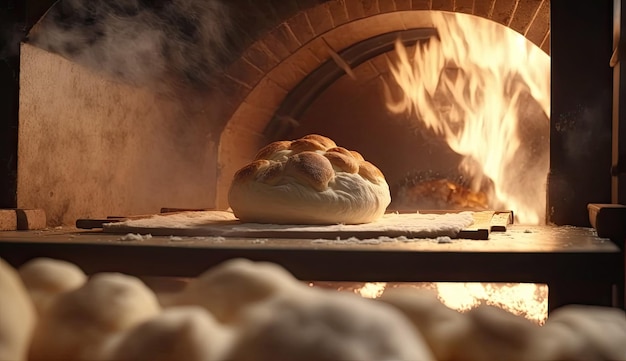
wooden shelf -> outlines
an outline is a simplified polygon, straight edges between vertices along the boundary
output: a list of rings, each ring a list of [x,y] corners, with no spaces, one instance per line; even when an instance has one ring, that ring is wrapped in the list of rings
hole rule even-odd
[[[434,240],[382,241],[370,240],[366,242],[299,239],[268,239],[205,237],[154,237],[140,241],[122,241],[123,236],[95,231],[82,232],[72,228],[41,231],[0,232],[0,256],[16,267],[35,257],[48,257],[66,260],[76,264],[89,274],[100,272],[120,272],[140,276],[194,277],[209,268],[225,260],[238,257],[280,264],[301,280],[334,281],[426,282],[442,281],[455,282],[500,282],[543,283],[552,288],[552,308],[559,304],[580,303],[623,306],[624,263],[624,252],[610,240],[597,237],[591,228],[510,225],[506,232],[493,232],[489,240],[456,239],[448,243],[438,243]]]

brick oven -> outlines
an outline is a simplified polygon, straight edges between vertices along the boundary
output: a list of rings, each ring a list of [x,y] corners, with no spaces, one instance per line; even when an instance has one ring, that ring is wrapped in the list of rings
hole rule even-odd
[[[250,160],[258,149],[272,140],[297,137],[302,129],[333,134],[339,141],[360,149],[367,143],[378,143],[368,155],[382,165],[395,155],[376,153],[405,131],[400,127],[364,128],[342,133],[332,128],[345,113],[377,113],[376,109],[352,101],[378,79],[390,76],[386,60],[394,60],[394,41],[398,38],[417,41],[438,35],[427,14],[432,11],[464,13],[491,20],[515,31],[549,55],[551,63],[551,105],[544,146],[549,147],[549,172],[547,176],[545,222],[551,226],[536,226],[532,239],[491,249],[483,244],[465,243],[459,248],[454,246],[348,247],[303,245],[295,240],[258,245],[239,239],[225,245],[163,244],[157,239],[142,245],[99,244],[102,235],[80,242],[59,233],[44,241],[29,233],[3,234],[0,255],[17,265],[37,255],[56,256],[78,262],[89,272],[112,269],[145,275],[192,276],[207,266],[235,256],[269,260],[284,265],[302,279],[337,281],[475,281],[548,283],[553,307],[567,303],[589,303],[623,306],[624,260],[623,239],[605,240],[589,231],[588,203],[624,203],[623,178],[618,176],[618,137],[623,133],[621,75],[616,57],[622,14],[619,0],[577,3],[560,0],[425,0],[268,1],[252,5],[244,0],[230,3],[233,31],[206,84],[194,84],[165,89],[111,76],[106,69],[84,67],[79,51],[68,47],[40,49],[37,39],[45,38],[46,19],[55,9],[39,20],[52,2],[34,1],[9,5],[2,14],[14,20],[16,34],[30,32],[29,39],[17,49],[20,36],[11,39],[16,47],[5,62],[2,110],[6,120],[2,125],[0,155],[2,162],[0,205],[4,208],[43,208],[50,227],[73,225],[78,218],[157,213],[161,207],[227,209],[227,190],[235,171]],[[344,104],[348,108],[333,113],[321,129],[315,122],[327,109],[336,109]],[[406,170],[380,167],[399,180]],[[459,265],[457,269],[441,268],[442,263]],[[399,141],[406,149],[412,144]]]
[[[566,34],[564,40],[550,46],[550,4],[546,1],[404,2],[300,2],[273,4],[254,22],[245,14],[234,20],[242,30],[221,75],[215,81],[219,89],[184,93],[182,102],[143,88],[138,92],[131,86],[99,79],[87,88],[79,89],[81,83],[88,83],[94,74],[78,68],[64,74],[73,65],[26,44],[22,59],[21,111],[22,125],[7,124],[7,167],[5,205],[45,207],[51,225],[72,224],[76,218],[97,215],[153,212],[164,204],[190,208],[223,208],[227,206],[225,196],[232,174],[258,149],[273,137],[290,136],[288,129],[276,130],[297,112],[301,113],[331,84],[315,84],[317,94],[302,95],[302,84],[311,87],[310,73],[333,59],[331,55],[378,35],[428,27],[430,21],[413,13],[428,10],[469,13],[495,21],[518,32],[552,56],[552,88],[577,89],[573,86],[560,86],[561,82],[596,84],[594,94],[579,97],[593,100],[593,107],[585,108],[574,93],[559,99],[561,92],[553,92],[550,141],[549,221],[556,224],[587,225],[586,203],[610,202],[611,164],[611,117],[612,69],[598,59],[596,64],[579,64],[585,71],[574,71]],[[384,59],[372,57],[355,69],[363,75],[342,89],[347,99],[366,82],[388,73]],[[610,28],[612,4],[596,11],[604,26],[596,32],[586,31],[587,42],[610,47]],[[594,176],[579,182],[570,182],[579,175],[580,159],[594,159],[584,164]],[[571,21],[583,10],[565,6],[564,15],[552,21]],[[20,143],[23,162],[17,163],[16,128],[24,139],[42,138],[37,141]],[[561,46],[568,71],[574,72],[579,79],[568,73],[559,75]],[[44,91],[52,85],[74,89],[73,93]],[[110,177],[109,167],[115,168],[117,176],[107,180],[107,187],[100,187],[99,179]],[[234,13],[248,14],[252,11],[243,4],[234,5]],[[7,107],[15,124],[17,115],[16,102]],[[42,175],[37,181],[27,177],[34,168]],[[80,140],[90,137],[102,138],[102,145]],[[38,106],[42,103],[59,104],[59,109]],[[78,190],[70,185],[76,179],[84,185]],[[79,113],[83,108],[91,111],[89,118]],[[576,144],[590,144],[584,153]],[[599,73],[584,79],[596,66]],[[33,5],[30,22],[37,20]],[[124,180],[130,176],[135,180],[131,186]],[[111,93],[109,97],[98,97],[99,92]],[[169,192],[155,192],[162,187],[167,187]],[[60,155],[51,161],[48,153]],[[93,129],[85,127],[85,121],[91,122]],[[38,61],[40,54],[50,60]],[[44,123],[28,119],[47,119]],[[47,129],[48,124],[57,124],[53,129]],[[140,109],[131,114],[127,108]],[[161,161],[169,155],[172,162]],[[155,145],[148,153],[149,142]],[[598,118],[607,120],[599,125]],[[104,164],[96,168],[91,163]],[[53,138],[49,134],[58,130]]]

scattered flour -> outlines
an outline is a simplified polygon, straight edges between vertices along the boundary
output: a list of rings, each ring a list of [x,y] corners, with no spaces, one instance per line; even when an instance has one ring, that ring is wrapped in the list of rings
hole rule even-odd
[[[198,241],[204,241],[208,242],[221,243],[227,240],[226,239],[225,237],[218,236],[212,237],[214,236],[203,236],[187,237],[175,236],[171,235],[173,236],[169,236],[169,241],[176,242],[184,241],[190,239]],[[268,240],[266,239],[258,239],[252,242],[253,243],[264,243]]]
[[[409,238],[405,236],[393,237],[384,236],[380,236],[376,238],[365,238],[361,239],[357,237],[350,237],[346,239],[342,239],[338,237],[334,239],[323,239],[321,238],[312,240],[311,243],[316,244],[357,244],[374,245],[378,245],[382,243],[389,243],[402,242],[406,243],[411,242],[416,242],[427,241],[439,243],[452,243],[452,238],[448,236],[440,236],[435,239],[427,238]]]
[[[227,238],[220,236],[215,236],[217,237],[209,236],[197,236],[195,237],[191,237],[195,240],[211,242],[217,243],[221,243],[227,240],[225,239]]]
[[[290,225],[242,223],[230,212],[222,211],[202,211],[200,212],[185,212],[168,215],[157,215],[147,218],[104,224],[104,231],[117,231],[139,233],[148,233],[167,236],[171,235],[180,236],[210,236],[258,238],[290,238],[331,239],[338,235],[343,239],[350,237],[357,237],[361,239],[377,239],[382,242],[381,235],[394,238],[403,236],[409,239],[432,239],[442,236],[455,237],[463,229],[472,224],[474,220],[471,212],[467,212],[443,214],[386,214],[378,220],[370,223],[351,225],[346,224],[324,225]]]
[[[409,238],[405,236],[392,237],[384,236],[380,236],[376,238],[363,238],[353,237],[342,239],[339,237],[332,239],[324,239],[322,238],[311,240],[311,244],[327,244],[344,245],[351,244],[374,245],[378,245],[382,243],[408,242],[429,241],[439,243],[452,243],[452,239],[448,236],[440,236],[435,239],[425,238]],[[151,239],[153,236],[149,234],[142,235],[138,233],[129,233],[117,239],[120,241],[142,241]],[[190,237],[195,240],[205,241],[217,243],[221,243],[226,241],[225,237],[218,236],[212,237],[205,237],[195,236],[197,237]],[[169,236],[169,241],[176,242],[184,241],[186,237],[177,236]],[[254,244],[264,244],[269,240],[265,238],[260,238],[250,241]]]
[[[142,235],[137,233],[129,233],[119,238],[118,240],[123,241],[139,241],[148,240],[152,238],[151,234]]]

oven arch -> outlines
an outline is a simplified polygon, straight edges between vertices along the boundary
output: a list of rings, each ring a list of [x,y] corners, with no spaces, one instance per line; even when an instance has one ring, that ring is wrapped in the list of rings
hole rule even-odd
[[[221,81],[236,84],[235,94],[229,98],[238,100],[224,111],[225,125],[220,135],[217,150],[216,194],[215,205],[218,209],[228,208],[227,195],[230,182],[236,170],[248,162],[258,149],[270,140],[265,134],[266,128],[289,93],[311,73],[330,59],[335,54],[359,42],[382,34],[431,27],[428,14],[429,10],[461,12],[486,18],[512,28],[549,54],[549,0],[536,1],[522,0],[515,2],[498,2],[494,0],[457,1],[454,5],[449,1],[378,1],[377,6],[367,7],[359,0],[328,1],[297,13],[267,32],[245,50],[240,58],[231,65]]]

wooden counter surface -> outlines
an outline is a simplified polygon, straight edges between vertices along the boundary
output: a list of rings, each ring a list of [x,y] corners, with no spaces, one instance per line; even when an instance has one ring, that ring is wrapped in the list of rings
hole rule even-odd
[[[623,273],[623,255],[618,246],[609,240],[597,237],[593,229],[576,227],[529,226],[513,225],[505,232],[493,232],[488,240],[440,239],[439,241],[426,239],[410,240],[384,239],[356,240],[254,239],[210,237],[155,237],[138,241],[121,240],[124,236],[93,231],[85,232],[70,228],[37,231],[0,232],[0,256],[16,267],[34,257],[50,257],[68,260],[77,264],[87,272],[115,271],[138,275],[192,277],[226,259],[237,257],[274,262],[284,266],[299,278],[310,280],[359,281],[440,281],[548,282],[569,280],[585,281],[617,281]]]

